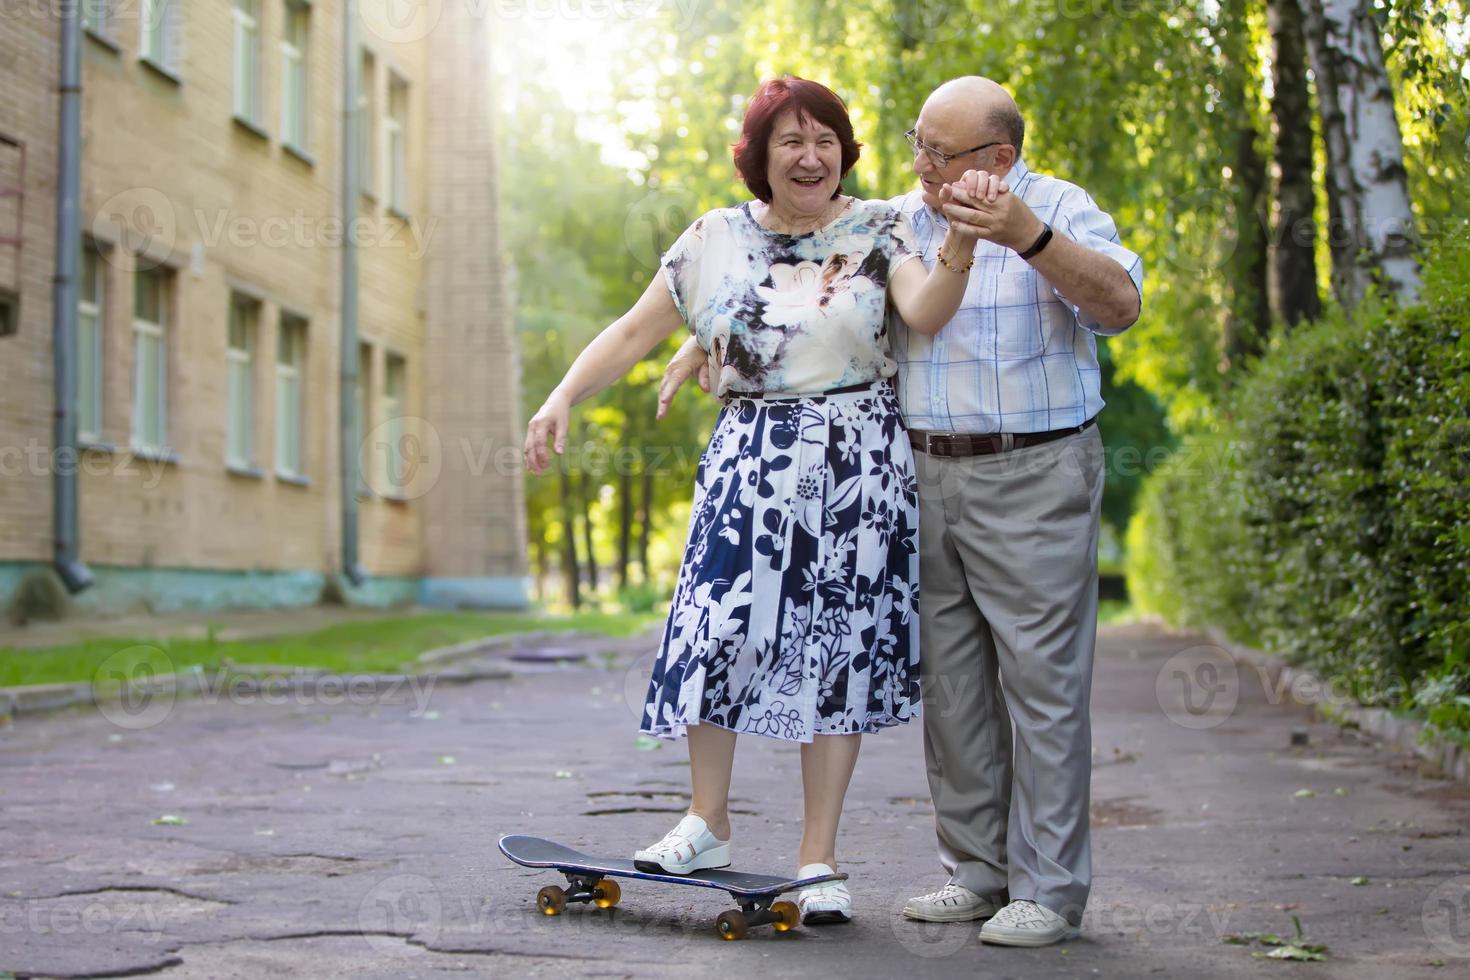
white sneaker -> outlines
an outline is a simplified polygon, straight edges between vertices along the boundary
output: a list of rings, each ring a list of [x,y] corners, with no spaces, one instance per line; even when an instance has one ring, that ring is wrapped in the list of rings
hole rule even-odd
[[[849,922],[852,917],[851,897],[845,881],[839,880],[809,885],[796,891],[797,906],[805,925]],[[797,879],[833,874],[835,869],[822,863],[803,865],[798,871]]]
[[[1031,947],[1045,946],[1076,935],[1077,931],[1059,914],[1031,900],[1016,900],[1006,905],[981,927],[979,937],[982,942],[1004,945]]]
[[[903,909],[903,915],[908,918],[922,921],[939,922],[970,921],[994,916],[998,909],[996,904],[961,885],[951,882],[938,891],[909,899]]]
[[[730,863],[730,846],[728,841],[721,841],[710,832],[705,821],[697,815],[688,814],[660,842],[634,853],[634,865],[640,870],[653,873],[688,874],[695,871],[728,867]]]

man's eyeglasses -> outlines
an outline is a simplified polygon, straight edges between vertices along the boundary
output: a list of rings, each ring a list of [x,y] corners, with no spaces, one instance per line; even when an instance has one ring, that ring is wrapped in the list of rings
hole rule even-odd
[[[995,146],[1006,145],[1003,141],[993,141],[965,150],[952,153],[946,153],[931,146],[919,139],[916,129],[910,129],[904,135],[915,152],[922,151],[926,152],[937,168],[944,169],[951,162],[957,158]]]

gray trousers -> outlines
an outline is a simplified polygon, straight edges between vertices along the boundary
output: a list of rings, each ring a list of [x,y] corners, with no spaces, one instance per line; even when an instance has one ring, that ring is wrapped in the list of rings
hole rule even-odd
[[[953,881],[989,898],[1032,899],[1079,925],[1090,887],[1089,798],[1091,767],[1090,697],[1097,618],[1097,543],[1103,480],[1103,444],[1096,426],[1043,445],[986,456],[939,458],[915,452],[920,489],[921,674],[926,762],[935,811],[940,860]]]

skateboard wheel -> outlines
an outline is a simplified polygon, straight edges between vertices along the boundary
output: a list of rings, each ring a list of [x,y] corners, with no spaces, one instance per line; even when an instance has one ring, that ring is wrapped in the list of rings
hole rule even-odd
[[[778,917],[772,923],[774,929],[779,932],[789,931],[800,924],[800,913],[797,906],[789,901],[777,901],[770,907],[770,911]]]
[[[747,935],[747,921],[745,915],[740,910],[731,910],[723,913],[718,917],[716,925],[721,938],[730,941],[742,939]]]
[[[593,890],[594,894],[593,902],[599,908],[606,909],[617,905],[621,896],[620,886],[615,881],[608,879],[599,880]]]
[[[537,905],[543,913],[548,916],[558,915],[566,909],[566,895],[563,888],[553,885],[543,887],[537,894]]]

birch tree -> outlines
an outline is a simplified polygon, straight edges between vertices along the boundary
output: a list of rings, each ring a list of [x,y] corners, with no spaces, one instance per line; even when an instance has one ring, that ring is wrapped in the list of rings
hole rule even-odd
[[[1377,23],[1369,0],[1302,0],[1306,39],[1315,77],[1327,160],[1326,170],[1329,194],[1336,202],[1336,219],[1328,234],[1333,253],[1333,289],[1340,302],[1349,308],[1358,304],[1376,276],[1404,303],[1414,302],[1420,287],[1416,232],[1407,185],[1402,138],[1395,110],[1393,88],[1386,69]]]

